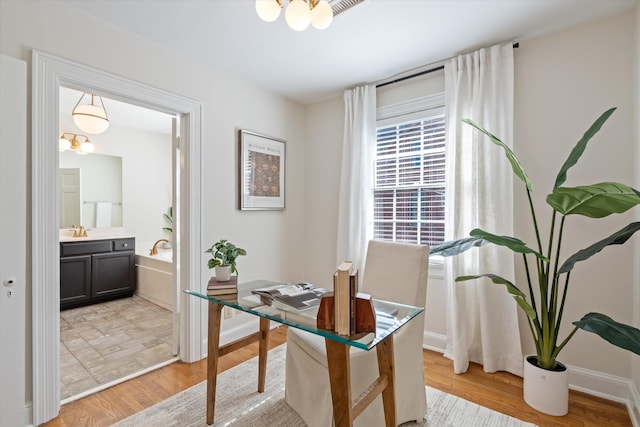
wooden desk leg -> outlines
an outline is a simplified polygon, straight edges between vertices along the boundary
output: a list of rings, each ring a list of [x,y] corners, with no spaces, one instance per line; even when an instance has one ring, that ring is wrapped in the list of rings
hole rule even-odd
[[[268,348],[268,342],[270,321],[266,318],[260,317],[260,328],[259,351],[259,361],[258,384],[258,392],[264,392],[265,385],[266,371]]]
[[[350,376],[350,357],[349,346],[330,339],[325,339],[327,354],[327,358],[331,390],[333,409],[335,427],[352,426],[353,422],[352,402]]]
[[[219,347],[220,330],[221,314],[223,306],[209,300],[208,307],[208,342],[207,365],[207,425],[213,424],[215,409],[215,398],[216,390]]]
[[[385,418],[385,425],[388,427],[396,427],[395,387],[394,380],[394,356],[393,333],[376,346],[378,362],[379,376],[387,378],[387,387],[382,391],[382,395]]]

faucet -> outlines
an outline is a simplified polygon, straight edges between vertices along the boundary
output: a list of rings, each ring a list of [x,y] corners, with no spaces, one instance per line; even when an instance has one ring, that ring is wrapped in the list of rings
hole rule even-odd
[[[150,255],[156,255],[158,252],[157,247],[160,242],[165,242],[169,243],[170,242],[166,239],[158,239],[154,244],[151,250],[150,251]]]
[[[87,231],[84,226],[80,226],[78,229],[74,224],[72,228],[73,230],[73,237],[88,237],[87,232]]]

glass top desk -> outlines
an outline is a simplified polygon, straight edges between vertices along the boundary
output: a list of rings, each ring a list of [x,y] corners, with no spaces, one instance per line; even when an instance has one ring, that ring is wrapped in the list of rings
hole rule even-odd
[[[360,334],[353,336],[342,336],[332,331],[316,328],[317,307],[300,311],[290,311],[263,304],[257,295],[251,294],[254,289],[287,283],[264,280],[256,280],[238,284],[237,297],[232,299],[221,295],[208,295],[192,291],[184,292],[208,301],[208,349],[207,372],[207,424],[212,424],[214,420],[218,357],[229,353],[259,340],[258,392],[263,392],[266,375],[266,365],[268,345],[269,321],[273,321],[318,335],[325,338],[334,414],[335,426],[351,426],[354,420],[378,394],[382,394],[386,426],[395,426],[395,408],[393,352],[393,333],[406,324],[425,309],[386,301],[373,300],[376,316],[376,332]],[[376,347],[380,376],[363,393],[354,400],[355,404],[351,401],[350,382],[348,376],[350,359],[349,354],[349,346],[370,350]],[[221,347],[219,342],[221,315],[223,306],[228,306],[260,317],[260,331]]]

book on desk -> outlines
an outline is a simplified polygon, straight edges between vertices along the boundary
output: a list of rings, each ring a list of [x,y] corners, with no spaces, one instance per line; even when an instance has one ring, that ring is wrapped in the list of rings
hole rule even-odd
[[[270,305],[283,310],[291,310],[300,311],[319,306],[322,296],[328,291],[324,288],[319,287],[307,282],[291,284],[281,284],[268,287],[255,289],[252,293],[259,296],[265,305]]]
[[[215,277],[211,277],[208,283],[207,288],[207,295],[217,297],[227,295],[237,295],[237,276],[231,276],[230,280],[226,281],[217,281]]]

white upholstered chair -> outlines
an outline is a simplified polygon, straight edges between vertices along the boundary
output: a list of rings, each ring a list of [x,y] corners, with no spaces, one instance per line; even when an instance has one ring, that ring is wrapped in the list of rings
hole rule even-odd
[[[290,327],[287,332],[286,377],[285,400],[304,420],[311,427],[331,427],[333,423],[333,412],[324,338]],[[425,306],[428,273],[429,246],[373,241],[369,242],[365,265],[359,291],[370,294],[376,299],[423,307]],[[398,424],[409,421],[422,420],[426,413],[426,402],[422,352],[424,320],[424,312],[396,332],[394,339],[396,420]],[[351,347],[350,351],[352,396],[356,397],[378,377],[377,355],[375,350],[367,351]],[[354,425],[370,427],[384,425],[382,399],[379,395],[354,421]]]

